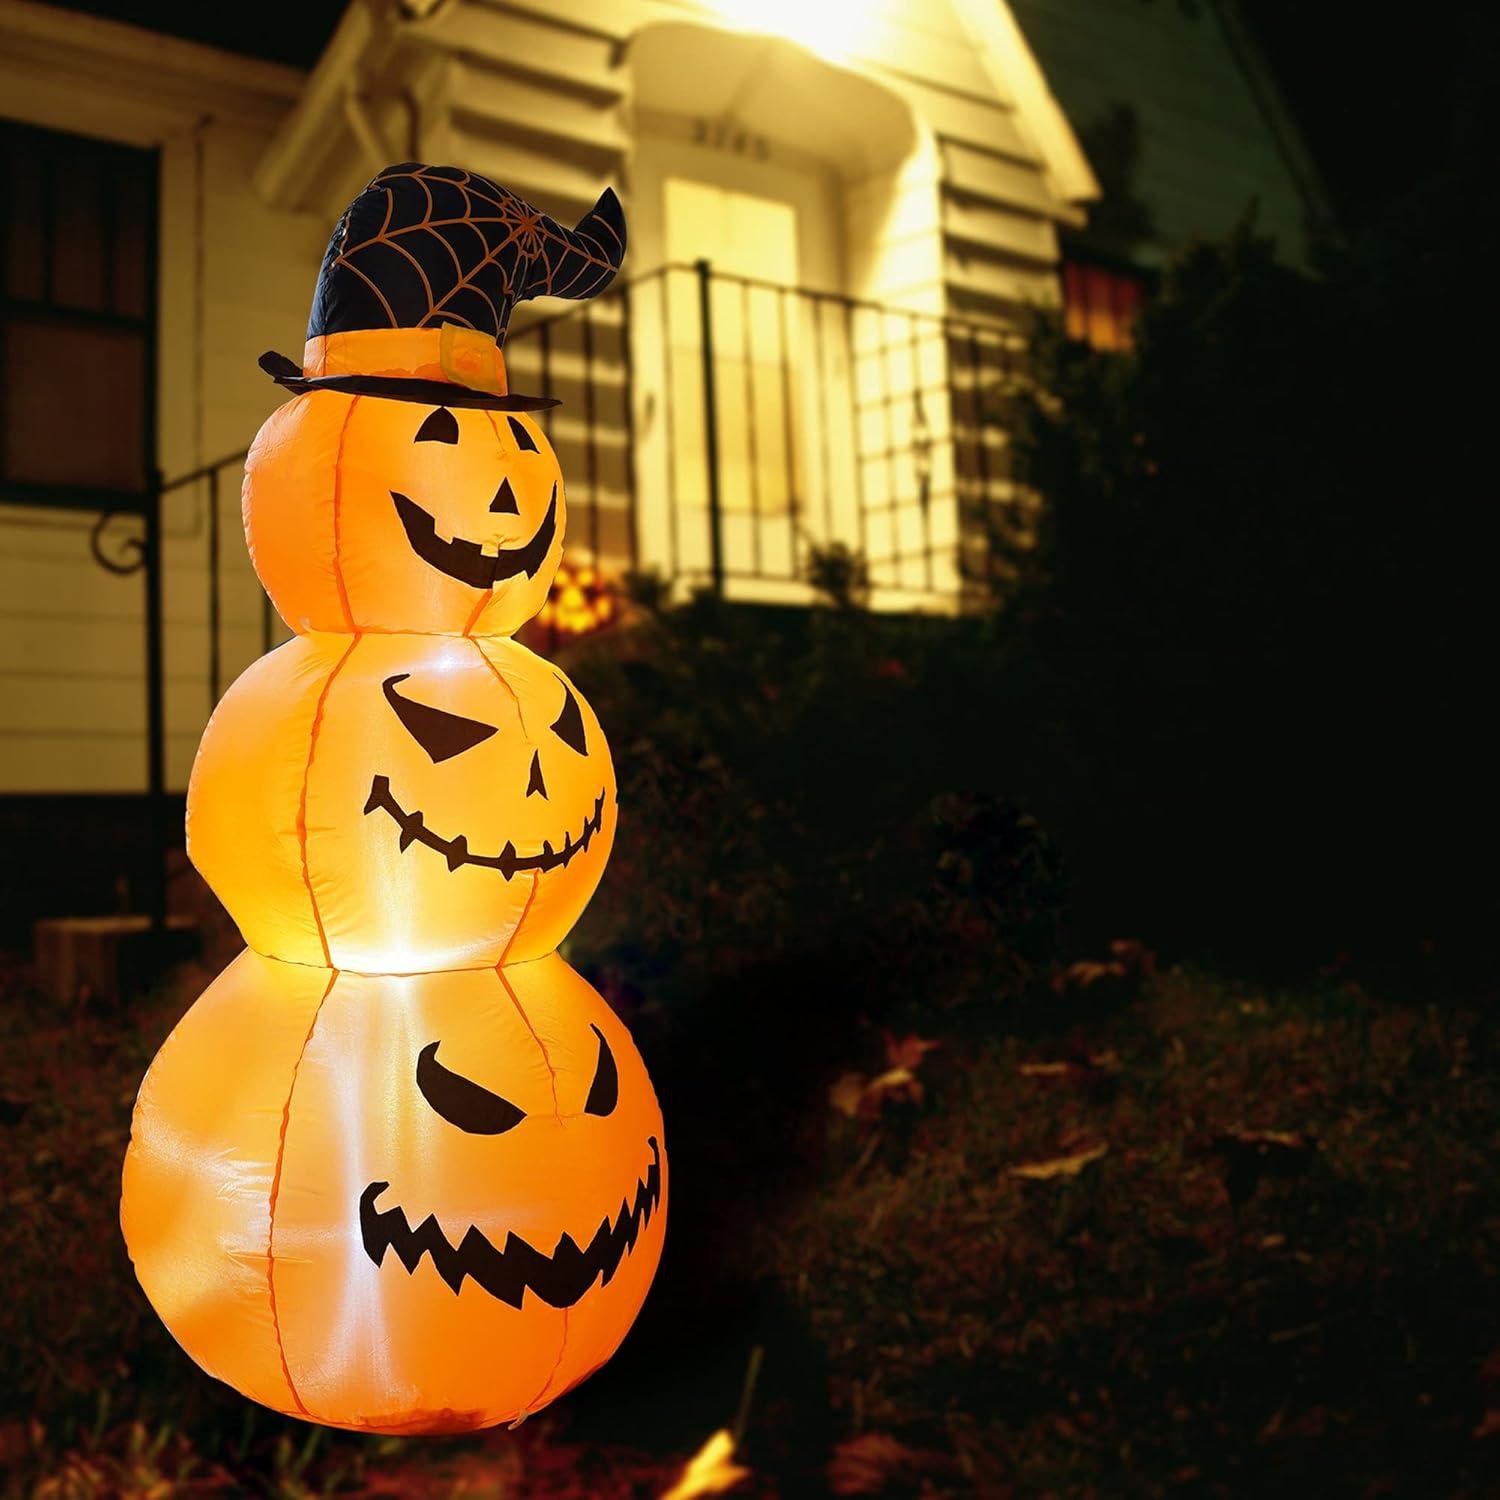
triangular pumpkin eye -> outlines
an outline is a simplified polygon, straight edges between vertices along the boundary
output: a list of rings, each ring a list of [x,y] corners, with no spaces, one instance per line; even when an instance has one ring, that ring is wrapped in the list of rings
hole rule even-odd
[[[539,452],[538,447],[528,430],[516,417],[510,416],[507,420],[520,451]]]
[[[584,725],[578,703],[570,688],[564,681],[564,704],[558,718],[551,726],[552,731],[568,746],[581,755],[588,754]]]
[[[452,412],[445,408],[440,407],[433,410],[424,421],[413,439],[414,443],[427,442],[438,442],[448,444],[456,444],[459,439],[458,423]]]
[[[464,752],[497,733],[496,727],[404,698],[396,692],[396,687],[411,675],[403,673],[390,676],[382,684],[383,694],[405,729],[421,746],[435,764]]]
[[[433,1041],[420,1051],[416,1073],[417,1084],[425,1100],[440,1116],[467,1133],[483,1135],[499,1135],[511,1129],[525,1118],[525,1112],[499,1095],[446,1068],[436,1060],[440,1042]]]
[[[496,493],[490,504],[489,509],[492,513],[519,515],[519,506],[515,494],[508,477],[503,477]]]
[[[610,1048],[598,1026],[591,1024],[590,1028],[599,1039],[599,1051],[595,1074],[583,1112],[600,1116],[608,1116],[616,1106],[618,1098],[618,1076],[617,1067]]]

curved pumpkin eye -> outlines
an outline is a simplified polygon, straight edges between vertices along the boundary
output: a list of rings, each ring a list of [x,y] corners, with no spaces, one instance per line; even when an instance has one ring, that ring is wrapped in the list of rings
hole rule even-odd
[[[551,726],[552,731],[568,746],[581,755],[587,755],[587,746],[584,726],[577,699],[564,681],[564,703],[558,718]]]
[[[515,416],[509,416],[508,422],[519,451],[539,452],[538,447],[525,426]]]
[[[429,1105],[444,1119],[467,1133],[496,1136],[511,1129],[525,1118],[525,1112],[498,1095],[447,1069],[437,1061],[438,1042],[434,1041],[423,1048],[419,1055],[416,1073],[418,1087]]]
[[[456,444],[459,439],[459,431],[457,422],[452,412],[445,408],[440,407],[433,410],[423,422],[413,439],[414,443],[427,442],[438,442],[448,444]]]
[[[405,729],[421,746],[435,764],[464,752],[497,733],[496,727],[406,699],[396,692],[396,685],[408,679],[409,673],[391,675],[382,684],[383,694]]]
[[[615,1109],[618,1098],[618,1072],[611,1050],[600,1029],[591,1024],[591,1029],[599,1039],[599,1051],[595,1074],[583,1112],[600,1116],[608,1116]]]

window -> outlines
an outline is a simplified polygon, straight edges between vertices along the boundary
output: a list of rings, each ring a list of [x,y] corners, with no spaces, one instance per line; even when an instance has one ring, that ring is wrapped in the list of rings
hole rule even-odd
[[[1118,351],[1130,348],[1133,342],[1133,325],[1145,299],[1145,279],[1140,273],[1074,259],[1065,259],[1062,266],[1064,316],[1067,335],[1100,350]]]
[[[128,501],[144,492],[151,458],[151,376],[154,352],[155,162],[154,154],[0,121],[0,499],[83,507]]]

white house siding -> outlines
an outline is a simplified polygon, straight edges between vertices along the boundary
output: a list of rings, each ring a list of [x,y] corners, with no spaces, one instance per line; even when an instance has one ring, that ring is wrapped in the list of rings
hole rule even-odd
[[[5,0],[0,5],[0,115],[22,122],[160,151],[159,462],[168,479],[245,447],[279,395],[254,362],[266,348],[300,350],[306,311],[327,226],[319,219],[271,210],[255,198],[248,176],[302,82],[297,72],[44,6]],[[0,692],[7,707],[0,721],[0,793],[140,791],[147,785],[143,577],[112,575],[93,562],[88,545],[94,513],[0,503]],[[205,485],[167,497],[163,537],[168,787],[182,790],[209,709]],[[251,573],[239,528],[237,469],[229,469],[222,484],[222,671],[225,684],[261,651],[261,593]],[[139,534],[139,523],[121,518],[108,535],[122,539]],[[89,401],[109,398],[104,391],[80,395],[81,420]]]
[[[635,87],[631,43],[654,27],[688,24],[732,31],[753,9],[689,0],[583,0],[564,9],[538,0],[459,0],[393,38],[350,14],[315,73],[304,104],[277,139],[262,179],[289,202],[333,214],[377,155],[412,154],[466,165],[495,177],[561,218],[577,217],[607,184],[619,188],[631,209],[632,163],[643,119],[674,104]],[[1025,48],[1014,34],[974,35],[971,0],[878,0],[848,27],[853,46],[832,64],[873,82],[911,116],[915,146],[906,160],[861,177],[842,164],[841,223],[846,291],[884,305],[1014,326],[1019,310],[1058,302],[1056,223],[1077,221],[1080,207],[1062,192],[1033,122],[1023,118],[994,48]],[[600,551],[616,567],[629,560],[628,470],[623,438],[606,421],[627,399],[624,345],[603,310],[591,313],[596,443],[585,461],[577,328],[558,327],[546,377],[565,402],[549,425],[578,505],[598,507]],[[980,454],[970,370],[956,410],[946,399],[927,399],[922,412],[932,444],[932,543],[945,551],[939,577],[891,577],[886,603],[932,605],[935,595],[958,597],[959,499],[1004,498],[1004,437],[993,430]],[[924,323],[912,349],[905,319],[860,319],[849,377],[875,446],[909,445],[913,410],[904,397],[915,381],[941,388],[949,352],[937,323]],[[541,378],[540,347],[527,325],[564,309],[544,303],[518,310],[509,347],[512,378],[518,388],[533,388]],[[374,155],[338,109],[337,80],[358,71],[371,120],[386,138]],[[920,520],[914,501],[893,519],[890,546],[915,545]],[[876,505],[881,482],[911,489],[911,478],[876,468],[869,478]],[[649,411],[636,410],[644,475],[650,464]],[[627,277],[652,270],[638,239]],[[828,143],[811,138],[785,143],[818,154]],[[650,318],[652,289],[645,290],[636,312]],[[581,510],[575,510],[574,545],[582,543]]]
[[[1256,227],[1274,236],[1288,261],[1301,260],[1311,184],[1298,176],[1296,146],[1276,119],[1274,101],[1259,94],[1233,42],[1235,27],[1220,17],[1220,0],[1185,7],[1172,0],[1011,0],[1011,7],[1075,127],[1083,132],[1121,103],[1134,111],[1140,131],[1141,154],[1130,190],[1150,206],[1153,234],[1131,254],[1144,263],[1159,262],[1191,236],[1222,236],[1240,220],[1253,199],[1257,202]]]
[[[493,175],[562,219],[577,217],[607,184],[629,197],[638,120],[656,104],[632,91],[631,39],[658,23],[727,24],[719,6],[687,0],[455,0],[424,22],[398,23],[390,9],[354,1],[312,76],[17,0],[0,0],[0,112],[20,120],[161,149],[160,459],[168,478],[244,447],[279,396],[254,365],[266,347],[297,353],[317,264],[331,219],[374,169],[402,156],[454,161]],[[907,159],[845,183],[841,204],[846,286],[863,299],[1005,326],[1022,306],[1056,302],[1056,225],[1077,221],[1088,178],[1057,147],[1067,127],[1037,108],[1039,82],[1013,90],[1020,43],[1001,25],[975,27],[976,0],[881,0],[867,8],[856,49],[833,64],[876,84],[911,115],[915,143]],[[142,578],[107,575],[87,555],[88,515],[0,508],[0,599],[8,612],[0,665],[11,708],[0,728],[0,790],[135,790],[145,785]],[[168,782],[182,787],[209,707],[205,484],[169,497],[165,518]],[[608,426],[630,395],[617,313],[596,310],[592,392],[602,425],[591,459],[598,481],[589,494],[582,440],[580,352],[561,341],[547,376],[566,401],[552,430],[576,501],[598,505],[600,549],[617,565],[626,561],[629,534],[623,420]],[[924,414],[933,443],[933,542],[958,546],[961,496],[1003,496],[1003,436],[991,434],[997,452],[978,453],[970,389],[954,374],[955,401],[928,401]],[[222,683],[260,652],[263,602],[239,540],[234,470],[222,483]],[[851,378],[859,397],[943,383],[948,349],[931,324],[915,343],[892,347],[899,322],[860,330]],[[526,322],[564,308],[543,303],[518,314],[511,349],[516,387],[534,386],[541,375]],[[936,597],[919,584],[887,590],[887,603],[932,607]],[[956,600],[956,568],[935,580],[940,594]]]

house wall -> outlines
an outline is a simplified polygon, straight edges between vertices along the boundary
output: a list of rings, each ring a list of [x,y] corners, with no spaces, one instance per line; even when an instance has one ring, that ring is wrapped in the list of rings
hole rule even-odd
[[[906,196],[882,222],[879,242],[863,241],[874,263],[852,268],[860,293],[936,310],[1001,316],[1026,303],[1056,304],[1056,222],[1080,219],[1079,206],[1060,196],[1044,154],[1002,78],[948,0],[875,0],[848,28],[848,47],[831,60],[874,81],[909,107],[930,147],[901,181]],[[430,107],[418,137],[429,160],[435,151],[494,175],[558,216],[581,213],[606,183],[629,189],[630,104],[656,108],[656,99],[631,99],[628,43],[648,27],[688,22],[723,28],[753,8],[687,0],[623,0],[558,8],[544,3],[461,0],[409,32],[410,45],[444,54],[442,77],[424,74],[423,95]],[[302,162],[293,185],[306,191],[319,172],[316,162]],[[330,158],[343,148],[329,141]]]
[[[384,34],[356,7],[315,72],[304,103],[269,152],[260,181],[275,197],[332,215],[381,154],[453,161],[493,176],[561,219],[581,216],[606,184],[620,189],[635,223],[648,222],[630,201],[642,180],[647,118],[668,110],[711,127],[743,125],[777,143],[830,154],[840,182],[837,234],[844,247],[844,292],[885,305],[1014,326],[1025,308],[1058,304],[1056,225],[1078,221],[1089,186],[1086,166],[1060,164],[1011,87],[1025,46],[1002,24],[975,38],[972,0],[876,0],[835,33],[812,6],[810,43],[824,52],[822,83],[783,91],[782,120],[752,115],[739,85],[690,105],[701,53],[676,71],[636,67],[643,46],[673,27],[722,34],[746,23],[748,35],[722,38],[722,52],[765,45],[756,8],[720,0],[583,0],[564,9],[538,0],[457,0],[424,22]],[[961,587],[956,562],[962,501],[1004,495],[1004,438],[992,430],[982,455],[970,398],[964,427],[945,398],[935,395],[922,409],[933,447],[934,538],[946,559],[931,581],[886,590],[891,607],[951,607]],[[598,509],[604,560],[625,566],[627,456],[617,433],[597,430],[594,450],[586,454],[580,413],[581,357],[561,329],[549,350],[548,379],[565,401],[548,428],[570,481],[578,546],[580,505]],[[628,391],[624,344],[607,326],[592,348],[592,394],[617,412],[634,398],[643,514],[637,537],[666,533],[643,512],[667,483],[651,456],[662,444],[661,404],[640,378],[665,366],[651,344],[648,287],[636,311],[636,389]],[[862,169],[829,141],[838,120],[815,121],[820,91],[840,75],[873,87],[914,127],[906,156]],[[864,319],[849,376],[861,407],[901,393],[915,377],[941,388],[948,349],[934,325],[920,339],[914,376],[905,323],[885,328]],[[516,387],[533,388],[542,375],[539,341],[526,335],[529,325],[567,309],[545,301],[517,310],[507,350]],[[337,80],[358,68],[366,114],[385,142],[372,152],[337,107]],[[626,277],[653,271],[650,244],[637,238]],[[893,441],[908,444],[912,402],[897,402]],[[897,530],[913,533],[917,515],[910,505]],[[900,345],[882,358],[874,346],[897,339]],[[734,162],[725,148],[725,177],[732,182]]]
[[[257,199],[249,175],[301,85],[296,72],[44,6],[5,0],[0,5],[0,116],[26,123],[160,151],[159,463],[167,479],[244,448],[280,397],[254,363],[265,348],[297,353],[327,225],[318,217],[273,210]],[[0,793],[133,792],[147,785],[143,575],[112,575],[92,560],[88,538],[97,513],[0,503],[0,691],[7,708],[0,722]],[[207,485],[199,484],[165,498],[163,539],[168,787],[182,790],[209,710],[208,659]],[[251,572],[239,525],[239,469],[231,464],[221,482],[222,686],[262,651],[262,594]],[[139,523],[123,517],[110,526],[108,551],[139,532]],[[101,390],[80,401],[109,399]]]
[[[1084,142],[1115,109],[1129,110],[1138,131],[1139,156],[1118,166],[1096,150],[1098,170],[1112,193],[1123,191],[1142,205],[1150,227],[1137,244],[1120,247],[1143,264],[1161,263],[1188,238],[1227,234],[1255,202],[1257,229],[1274,237],[1288,262],[1301,263],[1310,211],[1316,209],[1317,186],[1288,124],[1279,116],[1277,104],[1236,49],[1238,30],[1219,0],[1186,6],[1167,0],[1011,0],[1011,8]]]

